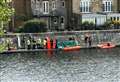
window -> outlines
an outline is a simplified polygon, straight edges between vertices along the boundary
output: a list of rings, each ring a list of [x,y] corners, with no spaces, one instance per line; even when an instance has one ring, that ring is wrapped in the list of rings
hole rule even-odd
[[[117,21],[119,21],[119,17],[117,17]]]
[[[56,8],[56,2],[54,1],[52,1],[52,9],[55,10]]]
[[[57,18],[55,16],[53,21],[55,25],[56,23],[57,25]]]
[[[43,14],[49,14],[49,1],[43,1]]]
[[[114,20],[116,20],[116,17],[114,17]]]
[[[63,0],[61,0],[61,6],[64,7],[65,7],[65,1]]]
[[[40,11],[40,6],[39,2],[40,4],[39,0],[31,0],[31,7],[33,15],[39,15]]]
[[[31,0],[31,7],[33,15],[36,15],[36,9],[35,11],[36,7],[36,2],[33,0]]]
[[[60,20],[60,24],[64,24],[65,20],[64,17],[61,17]]]
[[[103,11],[106,12],[111,12],[112,10],[112,0],[103,0]]]
[[[110,16],[111,22],[113,20],[112,16],[111,18]]]
[[[91,12],[90,11],[90,0],[81,0],[80,5],[80,12],[87,13]]]

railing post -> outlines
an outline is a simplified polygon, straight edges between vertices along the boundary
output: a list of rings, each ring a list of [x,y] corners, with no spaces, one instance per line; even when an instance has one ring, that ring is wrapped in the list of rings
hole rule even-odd
[[[17,35],[18,43],[18,48],[21,48],[21,40],[20,35]]]
[[[100,42],[100,31],[97,31],[97,40],[98,38],[97,44],[101,43]]]

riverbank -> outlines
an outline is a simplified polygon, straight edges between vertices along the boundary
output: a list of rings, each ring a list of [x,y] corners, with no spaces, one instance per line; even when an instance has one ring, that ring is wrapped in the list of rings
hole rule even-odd
[[[4,43],[10,41],[10,46],[16,49],[26,48],[26,45],[28,37],[30,37],[36,39],[41,38],[39,39],[44,40],[46,36],[47,37],[51,37],[49,38],[53,39],[55,38],[59,40],[63,39],[63,40],[68,38],[70,37],[74,37],[78,42],[82,49],[83,48],[88,48],[90,47],[86,46],[84,39],[85,38],[85,34],[88,33],[89,33],[89,36],[90,34],[92,40],[91,44],[91,48],[96,48],[99,43],[104,42],[111,42],[115,44],[116,46],[120,45],[120,30],[89,30],[85,31],[72,31],[56,32],[40,33],[24,33],[20,34],[18,33],[12,34],[14,33],[5,34],[0,36],[0,44],[1,46],[3,42]],[[2,50],[5,51],[7,50]],[[7,49],[6,47],[5,49]]]

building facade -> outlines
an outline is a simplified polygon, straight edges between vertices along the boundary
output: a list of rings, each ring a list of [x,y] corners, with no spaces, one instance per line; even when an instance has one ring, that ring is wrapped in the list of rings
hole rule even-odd
[[[13,23],[14,22],[13,26],[16,27],[17,27],[23,24],[24,20],[26,19],[24,18],[30,17],[35,18],[39,18],[41,20],[45,21],[47,25],[47,28],[50,30],[62,30],[68,27],[69,23],[69,18],[71,15],[71,5],[69,1],[71,0],[13,0],[13,7],[14,7],[16,12],[15,13],[14,19]]]
[[[120,20],[119,10],[120,6],[119,5],[120,1],[118,0],[73,0],[73,7],[72,9],[73,13],[81,15],[79,16],[81,17],[77,20],[81,23],[80,26],[83,22],[87,21],[91,22],[97,25],[102,25],[108,20],[114,20],[112,19],[116,20]]]
[[[17,27],[21,25],[22,25],[23,21],[24,20],[28,17],[38,18],[46,22],[47,26],[48,29],[53,31],[54,30],[62,30],[71,28],[76,29],[76,28],[80,28],[81,24],[86,21],[92,22],[98,25],[102,25],[103,24],[108,20],[114,20],[112,19],[118,20],[120,19],[119,15],[120,7],[120,1],[118,0],[13,0],[13,6],[15,9],[16,10],[14,18],[16,20],[11,20],[15,23],[12,23],[12,26]]]
[[[14,29],[22,25],[26,19],[27,18],[31,16],[32,15],[31,10],[30,4],[31,6],[30,0],[12,0],[11,7],[13,7],[15,9],[15,13],[13,17],[12,18],[10,25],[10,29],[8,30],[12,31],[16,30]]]

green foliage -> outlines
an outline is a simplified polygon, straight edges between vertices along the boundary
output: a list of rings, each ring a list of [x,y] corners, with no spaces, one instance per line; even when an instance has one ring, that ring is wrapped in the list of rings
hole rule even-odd
[[[13,0],[0,0],[0,34],[3,34],[4,25],[3,24],[7,22],[8,23],[10,21],[11,17],[14,13],[14,9],[10,6],[10,2]]]
[[[95,29],[95,24],[92,22],[86,21],[82,23],[82,29],[85,30],[91,30]]]
[[[45,22],[38,19],[34,19],[32,20],[26,21],[22,27],[17,29],[17,32],[24,33],[33,33],[46,32],[47,31],[46,24]]]
[[[112,26],[112,21],[111,20],[107,20],[104,24],[103,26],[105,27],[103,29],[107,30],[108,29],[112,29],[111,24]]]
[[[0,21],[10,21],[10,19],[14,12],[14,9],[12,7],[11,8],[9,4],[10,4],[9,0],[0,0]]]

